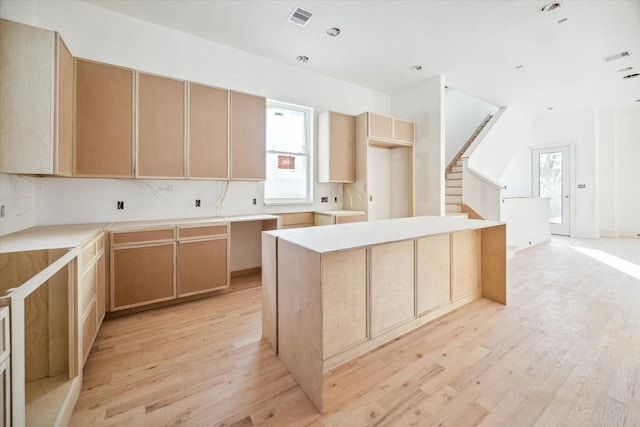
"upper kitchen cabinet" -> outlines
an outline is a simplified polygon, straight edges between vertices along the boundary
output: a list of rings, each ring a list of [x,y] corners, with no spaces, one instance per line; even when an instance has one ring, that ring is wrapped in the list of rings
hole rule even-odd
[[[259,181],[266,179],[265,166],[266,124],[266,98],[232,91],[230,96],[231,150],[231,180],[248,180]]]
[[[75,166],[74,175],[84,177],[134,177],[133,144],[133,130],[134,74],[133,70],[80,59],[76,59],[75,64],[76,79],[75,146]]]
[[[138,76],[137,153],[137,163],[136,176],[142,178],[185,178],[185,96],[186,82],[139,72]]]
[[[193,179],[220,179],[225,180],[229,179],[229,94],[229,90],[192,83],[188,84],[189,98],[188,109],[189,125],[188,176]]]
[[[72,170],[73,58],[58,33],[6,20],[0,18],[0,172],[22,174],[45,174],[71,176]]]
[[[412,145],[415,143],[415,126],[413,122],[395,118],[380,115],[373,113],[362,113],[366,115],[366,135],[372,145],[394,147]]]
[[[322,183],[331,182],[351,183],[355,181],[355,117],[353,116],[329,111],[319,114],[318,119],[318,181]]]

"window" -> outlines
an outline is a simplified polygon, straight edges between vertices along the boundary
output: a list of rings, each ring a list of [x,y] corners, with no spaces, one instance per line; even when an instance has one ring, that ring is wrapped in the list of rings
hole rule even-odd
[[[267,100],[267,133],[266,142],[267,158],[265,192],[265,204],[285,204],[312,203],[312,152],[311,145],[312,125],[311,120],[313,111],[311,108]]]

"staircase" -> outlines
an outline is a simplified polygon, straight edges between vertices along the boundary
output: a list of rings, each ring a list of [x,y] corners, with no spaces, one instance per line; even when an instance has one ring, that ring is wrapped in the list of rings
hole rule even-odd
[[[445,215],[450,216],[467,218],[468,214],[463,212],[462,193],[462,170],[463,166],[462,157],[468,148],[475,140],[494,115],[488,115],[478,127],[457,154],[447,168],[445,172]]]

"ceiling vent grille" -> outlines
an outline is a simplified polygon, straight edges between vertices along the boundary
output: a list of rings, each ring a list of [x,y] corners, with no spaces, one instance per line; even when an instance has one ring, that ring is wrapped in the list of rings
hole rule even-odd
[[[312,13],[299,7],[296,7],[291,14],[288,19],[288,21],[297,25],[304,27],[308,22],[312,15]]]
[[[606,57],[603,59],[607,62],[610,62],[621,58],[629,56],[630,53],[627,51],[623,51],[625,52],[617,53],[617,54]]]

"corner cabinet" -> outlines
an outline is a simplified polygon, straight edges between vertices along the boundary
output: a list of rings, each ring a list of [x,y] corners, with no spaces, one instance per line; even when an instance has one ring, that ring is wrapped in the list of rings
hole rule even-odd
[[[229,286],[229,267],[228,223],[181,224],[154,228],[133,228],[125,230],[118,230],[110,232],[110,312],[133,308],[226,288]]]
[[[230,95],[230,128],[231,164],[231,180],[240,180],[259,181],[266,179],[265,163],[266,145],[266,98],[258,96],[232,91]]]
[[[76,91],[74,159],[74,176],[83,177],[97,177],[130,178],[134,176],[134,70],[109,65],[81,59],[75,59]]]
[[[347,183],[351,183],[355,181],[355,117],[353,116],[329,111],[318,114],[318,182],[323,183],[336,182]]]
[[[344,186],[344,209],[364,211],[369,220],[374,220],[407,217],[413,216],[413,146],[415,142],[415,127],[413,122],[366,112],[357,116],[355,133],[356,141],[356,178],[354,182]]]
[[[72,176],[73,68],[73,58],[58,33],[6,20],[0,18],[0,56],[2,65],[0,69],[0,173],[61,175]]]

